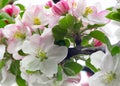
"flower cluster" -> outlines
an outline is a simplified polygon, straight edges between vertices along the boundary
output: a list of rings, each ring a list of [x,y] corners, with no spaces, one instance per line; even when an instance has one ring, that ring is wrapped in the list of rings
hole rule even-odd
[[[116,20],[120,20],[117,16],[113,17],[114,15],[118,15],[119,10],[116,6],[111,12],[110,10],[100,10],[96,5],[90,6],[87,5],[85,0],[61,0],[56,3],[50,0],[46,3],[42,4],[32,5],[26,7],[21,4],[16,4],[1,6],[0,17],[0,78],[0,82],[1,86],[10,86],[16,82],[18,86],[66,86],[66,83],[72,81],[74,84],[80,82],[80,77],[79,73],[84,67],[76,61],[81,60],[85,61],[86,65],[91,68],[95,72],[101,70],[90,78],[90,86],[96,86],[98,82],[100,86],[105,86],[112,82],[111,86],[120,86],[116,83],[119,82],[119,57],[118,53],[120,52],[120,48],[116,45],[116,47],[112,46],[107,36],[103,32],[101,28],[111,21],[110,19]],[[99,46],[106,46],[107,44],[108,49],[103,61],[102,67],[97,63],[93,61],[95,55],[91,55],[90,58],[84,58],[84,55],[90,55],[92,52],[87,48],[99,48]],[[100,54],[101,56],[105,54],[104,53],[98,51],[97,55]],[[94,80],[94,76],[97,81],[93,84]],[[112,11],[115,11],[117,10],[117,12],[112,14]],[[97,67],[93,64],[96,63]],[[7,3],[4,0],[3,3]],[[99,57],[97,60],[101,59]],[[115,82],[111,81],[115,80]],[[109,66],[106,65],[109,64]]]

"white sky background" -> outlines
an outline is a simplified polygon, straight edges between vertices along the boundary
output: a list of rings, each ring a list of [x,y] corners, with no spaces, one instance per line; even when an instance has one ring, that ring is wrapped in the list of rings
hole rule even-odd
[[[89,5],[93,4],[97,2],[100,2],[102,4],[102,8],[106,8],[112,6],[114,6],[116,4],[116,0],[86,0],[86,1]],[[49,0],[19,0],[17,1],[27,6],[29,6],[31,4],[37,4],[47,2]]]
[[[101,4],[102,9],[104,9],[115,5],[116,4],[116,0],[86,0],[87,4],[90,5],[100,2],[98,3],[102,3]],[[18,2],[24,4],[22,5],[30,6],[32,4],[38,4],[43,3],[49,1],[47,0],[18,0],[17,4]],[[108,33],[112,33],[113,35],[114,31],[115,33],[116,27],[112,25],[108,25],[107,28],[108,26]],[[84,72],[83,74],[82,72],[82,78],[81,82],[87,82],[87,77]],[[111,38],[111,39],[114,44],[116,40],[114,39],[116,38]],[[15,86],[17,85],[12,85]],[[82,63],[81,61],[80,63]],[[110,28],[110,29],[109,30],[109,28]],[[111,31],[110,32],[110,30],[111,30]],[[84,64],[84,63],[83,62],[83,64]],[[79,84],[79,86],[80,86],[80,85]]]

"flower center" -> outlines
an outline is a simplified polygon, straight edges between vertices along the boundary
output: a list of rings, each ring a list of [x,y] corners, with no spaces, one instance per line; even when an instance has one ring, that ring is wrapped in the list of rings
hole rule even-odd
[[[33,21],[34,23],[34,25],[40,25],[41,23],[40,19],[37,17],[35,17]]]
[[[110,83],[116,78],[116,74],[112,72],[104,74],[104,76],[102,80],[105,84],[109,84]]]
[[[19,31],[16,31],[14,35],[15,38],[21,39],[25,39],[25,34]]]
[[[88,15],[93,13],[93,12],[92,8],[88,7],[87,6],[85,12],[84,16],[88,16]]]
[[[48,58],[46,54],[47,53],[41,50],[38,50],[37,53],[36,57],[41,59],[39,60],[42,61],[43,61],[47,59]]]

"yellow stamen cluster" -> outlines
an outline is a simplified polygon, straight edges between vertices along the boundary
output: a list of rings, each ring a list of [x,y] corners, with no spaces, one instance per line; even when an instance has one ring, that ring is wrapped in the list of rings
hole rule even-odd
[[[36,17],[35,17],[33,21],[34,23],[34,25],[40,25],[41,23],[40,19]]]
[[[46,56],[46,52],[39,50],[37,50],[37,56],[35,57],[40,58],[40,61],[43,61],[47,59],[49,57]]]
[[[84,16],[88,16],[88,15],[93,13],[93,12],[92,8],[88,7],[87,6],[84,14]]]
[[[14,38],[21,39],[25,39],[25,34],[19,31],[16,31],[15,35],[14,33]]]
[[[106,73],[103,78],[104,79],[102,79],[105,84],[109,84],[110,83],[116,78],[116,74],[111,72],[110,73]]]

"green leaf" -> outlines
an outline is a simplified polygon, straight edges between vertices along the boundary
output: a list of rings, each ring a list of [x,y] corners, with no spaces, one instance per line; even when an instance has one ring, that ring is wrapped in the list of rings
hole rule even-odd
[[[82,43],[81,41],[82,46],[89,46],[89,41],[91,38],[91,36],[87,35],[88,36],[84,36],[82,39]]]
[[[110,12],[106,17],[110,19],[115,20],[120,22],[120,13],[116,12]]]
[[[71,76],[73,76],[77,74],[81,71],[83,67],[79,64],[75,62],[71,62],[71,60],[69,63],[69,61],[65,63],[63,69],[66,75]]]
[[[24,11],[25,9],[24,5],[20,4],[17,4],[15,5],[19,7],[21,11]]]
[[[11,64],[10,69],[9,69],[11,73],[17,76],[19,76],[21,74],[20,69],[20,61],[16,60],[13,60]]]
[[[58,41],[59,40],[63,40],[67,33],[67,30],[63,28],[59,28],[61,27],[58,25],[54,27],[53,26],[52,33],[53,31],[53,35],[56,41],[57,40]]]
[[[91,62],[90,58],[88,59],[87,59],[85,63],[86,63],[86,66],[90,68],[94,73],[98,71],[99,70],[95,68],[94,65],[91,64]]]
[[[75,20],[73,16],[69,14],[68,14],[63,18],[59,21],[59,24],[62,29],[63,28],[68,29],[68,28],[73,26],[74,24],[74,20]]]
[[[16,7],[17,5],[20,9],[21,10],[20,13],[21,19],[24,13],[25,9],[24,5],[20,4],[16,4]]]
[[[109,50],[110,50],[112,46],[108,38],[103,32],[96,30],[95,30],[91,32],[90,35],[91,36],[96,39],[97,39],[103,43],[105,43],[107,46]]]
[[[62,68],[60,64],[58,67],[57,77],[57,81],[61,81],[63,77],[62,76]]]
[[[5,60],[0,60],[0,71],[5,65]]]
[[[112,11],[113,9],[113,7],[110,7],[105,10],[107,10]]]
[[[105,34],[100,31],[96,30],[95,30],[91,32],[90,35],[91,36],[97,39],[106,44],[106,39],[104,38],[106,38]]]
[[[0,15],[0,19],[5,20],[9,21],[7,22],[10,23],[14,23],[14,22],[13,18],[6,13],[5,12],[1,12]]]
[[[120,47],[116,45],[112,47],[111,52],[112,56],[114,56],[120,53]]]
[[[106,24],[98,24],[90,25],[90,23],[87,27],[87,29],[91,29],[101,27],[102,27]]]
[[[81,30],[79,29],[83,26],[82,21],[78,21],[80,22],[75,23],[73,27],[73,31],[76,31],[74,32]]]
[[[22,56],[27,56],[29,54],[24,53],[22,50],[22,49],[18,51],[18,54]]]
[[[0,0],[0,10],[2,8],[9,3],[10,0]]]
[[[6,26],[6,24],[4,20],[0,20],[0,28],[4,28],[2,27]]]
[[[16,81],[18,86],[27,86],[26,81],[21,78],[20,76],[16,76]]]

